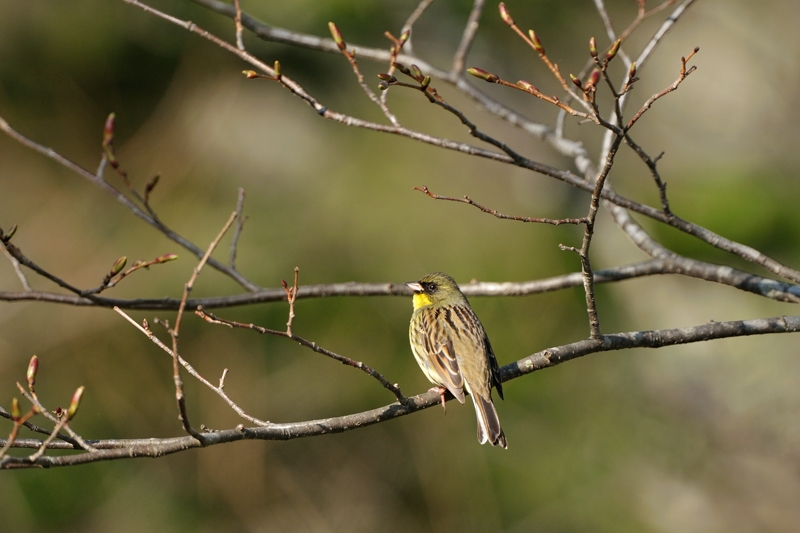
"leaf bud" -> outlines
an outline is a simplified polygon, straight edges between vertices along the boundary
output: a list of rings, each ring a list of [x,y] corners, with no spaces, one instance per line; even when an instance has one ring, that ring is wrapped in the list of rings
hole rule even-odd
[[[621,40],[617,39],[606,54],[606,62],[610,61],[615,57],[619,50],[621,44]]]
[[[529,32],[529,36],[535,50],[535,51],[541,55],[545,55],[545,50],[535,31],[531,29]]]
[[[115,261],[110,271],[110,276],[114,276],[120,272],[124,268],[127,263],[127,256],[122,256]]]
[[[494,74],[488,72],[482,69],[473,67],[467,69],[467,73],[474,76],[482,79],[488,82],[493,83],[497,82],[499,78]]]
[[[17,224],[14,224],[9,230],[7,234],[3,237],[4,242],[8,242],[13,237],[16,232],[18,228]]]
[[[391,64],[398,70],[404,74],[411,76],[411,71],[404,65],[400,63],[395,62]]]
[[[75,392],[72,397],[67,413],[67,419],[70,420],[75,416],[79,407],[85,388],[84,386],[80,386]]]
[[[163,263],[175,260],[178,258],[178,255],[173,253],[170,253],[159,256],[154,260],[158,263]]]
[[[33,387],[35,383],[38,370],[38,357],[35,355],[33,355],[30,360],[27,370],[26,376],[26,380],[29,388]]]
[[[104,125],[103,140],[103,144],[110,144],[113,142],[113,138],[115,130],[115,113],[113,112],[108,115]]]
[[[344,41],[341,33],[335,23],[329,22],[328,24],[329,30],[337,46],[341,51],[345,51],[346,45]]]
[[[512,27],[515,23],[513,19],[510,15],[504,3],[502,1],[499,5],[499,10],[501,18],[505,24]]]
[[[599,70],[595,69],[592,73],[591,75],[588,83],[592,85],[592,86],[596,86],[600,79],[601,74]]]
[[[18,399],[15,396],[12,400],[11,409],[11,416],[13,421],[17,422],[20,418],[21,413],[20,412],[20,408]]]

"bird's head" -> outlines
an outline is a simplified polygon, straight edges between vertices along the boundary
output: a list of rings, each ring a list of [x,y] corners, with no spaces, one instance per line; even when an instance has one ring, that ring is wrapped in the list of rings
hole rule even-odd
[[[460,290],[456,282],[448,275],[440,272],[435,272],[425,276],[418,281],[405,284],[414,291],[413,302],[414,309],[434,305],[450,305],[466,303],[466,299]]]

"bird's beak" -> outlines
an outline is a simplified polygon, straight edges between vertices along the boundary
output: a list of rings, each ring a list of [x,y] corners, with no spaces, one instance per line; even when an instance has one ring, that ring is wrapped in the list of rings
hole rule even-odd
[[[424,292],[424,289],[419,282],[406,282],[405,285],[412,289],[415,292]]]

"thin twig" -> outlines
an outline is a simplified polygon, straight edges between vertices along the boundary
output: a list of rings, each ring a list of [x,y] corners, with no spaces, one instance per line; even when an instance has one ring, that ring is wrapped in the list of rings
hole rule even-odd
[[[122,193],[106,182],[102,178],[89,171],[53,150],[35,142],[16,131],[0,116],[0,131],[4,132],[19,143],[44,155],[81,176],[111,195],[138,217],[161,232],[170,239],[189,250],[198,257],[202,257],[203,250],[173,231],[148,213],[144,211]],[[233,279],[248,291],[256,291],[259,287],[218,261],[211,259],[208,263],[216,269],[224,273]]]
[[[339,29],[332,21],[329,25],[330,30],[336,41],[343,55],[348,61],[357,79],[359,85],[371,101],[379,107],[384,115],[395,127],[399,127],[400,124],[396,117],[389,109],[384,100],[378,97],[370,87],[366,83],[362,74],[359,69],[357,61],[355,57],[355,52],[348,51],[347,45],[343,38]]]
[[[16,383],[18,389],[25,398],[37,408],[38,412],[54,423],[58,424],[63,420],[49,411],[40,401],[33,390],[27,391],[20,383]],[[95,448],[87,442],[79,435],[71,429],[66,420],[62,427],[77,444],[78,447],[90,452],[96,452]],[[56,437],[61,438],[60,433],[56,433]],[[65,412],[63,417],[66,417]]]
[[[65,414],[62,419],[58,421],[55,427],[51,433],[42,443],[38,450],[27,458],[27,462],[34,463],[46,452],[48,446],[57,436],[59,432],[67,423],[67,418]]]
[[[434,0],[421,0],[413,12],[411,13],[402,27],[401,34],[412,30],[413,26],[422,15],[428,7],[432,4]],[[405,48],[411,53],[413,46],[410,38]]]
[[[3,253],[13,266],[14,270],[20,281],[25,291],[29,292],[33,290],[25,274],[22,270],[20,266],[20,262],[9,252],[6,246],[6,243],[0,240],[0,248],[2,248]]]
[[[522,217],[502,214],[495,210],[488,208],[477,203],[468,196],[461,198],[437,195],[431,192],[425,185],[420,188],[416,187],[413,189],[421,192],[434,199],[465,203],[473,206],[485,213],[490,214],[500,219],[519,221],[533,223],[544,223],[553,225],[570,224],[584,224],[589,220],[586,217],[580,218],[550,219],[546,218]]]
[[[227,373],[227,369],[224,370],[219,386],[216,386],[207,380],[189,363],[178,355],[179,362],[188,373],[204,385],[213,391],[225,401],[231,409],[235,411],[240,417],[254,424],[261,426],[266,426],[271,423],[267,421],[263,421],[248,414],[224,392],[224,378]],[[114,311],[118,313],[141,332],[157,346],[172,358],[174,358],[174,354],[172,350],[159,339],[148,326],[143,326],[139,324],[119,308],[115,306]]]
[[[262,334],[268,334],[288,338],[316,352],[327,356],[345,365],[353,367],[361,370],[375,379],[385,388],[394,394],[398,401],[402,404],[406,404],[408,399],[403,395],[398,385],[390,383],[383,375],[371,367],[361,362],[335,353],[320,346],[313,342],[298,336],[288,331],[280,331],[262,327],[251,323],[248,324],[224,319],[213,314],[209,313],[199,307],[195,313],[209,323],[252,330]]]
[[[473,5],[462,35],[461,40],[453,58],[451,70],[451,75],[455,77],[459,76],[464,72],[465,60],[473,43],[478,31],[480,19],[484,8],[485,0],[474,0]]]
[[[695,47],[691,53],[685,57],[681,57],[681,68],[679,77],[675,82],[666,88],[650,97],[630,120],[625,128],[628,130],[641,118],[644,113],[650,109],[654,102],[666,95],[676,90],[687,77],[696,70],[696,66],[692,66],[687,69],[687,62],[699,51],[699,47]]]
[[[292,324],[295,317],[295,313],[294,306],[298,291],[299,267],[295,267],[294,272],[294,280],[293,285],[290,289],[285,280],[281,280],[282,286],[286,293],[286,298],[289,305],[289,309],[288,320],[286,324],[287,327],[286,332],[289,337],[292,337]]]
[[[236,42],[237,46],[240,50],[244,51],[245,49],[242,36],[243,30],[241,19],[242,12],[240,6],[240,0],[234,0],[234,6],[236,13],[234,18],[235,26]]]
[[[174,328],[170,330],[172,341],[173,369],[173,375],[180,420],[186,432],[202,442],[205,437],[195,430],[190,424],[186,410],[185,397],[180,371],[181,366],[179,361],[178,344],[179,333],[186,302],[196,280],[204,266],[224,235],[237,217],[235,210],[231,215],[221,231],[209,246],[206,252],[194,270],[189,280],[185,285],[181,303],[178,310]]]
[[[237,217],[236,218],[236,222],[230,248],[230,252],[229,267],[233,270],[235,270],[235,263],[237,252],[238,242],[246,219],[243,215],[243,207],[245,196],[245,190],[241,186],[238,190],[238,194],[236,210]]]

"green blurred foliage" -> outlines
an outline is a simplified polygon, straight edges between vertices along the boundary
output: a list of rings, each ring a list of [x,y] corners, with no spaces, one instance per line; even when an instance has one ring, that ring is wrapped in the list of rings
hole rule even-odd
[[[49,471],[6,472],[0,477],[1,531],[551,531],[641,532],[794,531],[800,494],[796,338],[786,336],[593,356],[509,382],[498,408],[510,444],[507,452],[477,445],[473,408],[451,403],[445,417],[439,408],[345,434],[285,442],[243,442],[152,460],[122,461]],[[196,36],[117,1],[0,3],[0,114],[20,132],[92,170],[100,159],[103,120],[117,112],[116,151],[137,189],[160,173],[152,203],[166,224],[204,248],[235,207],[238,186],[247,191],[237,266],[253,282],[275,288],[299,265],[301,283],[408,281],[435,269],[449,272],[460,282],[536,279],[579,270],[578,259],[557,244],[578,245],[580,229],[503,222],[463,205],[435,201],[412,189],[426,184],[434,193],[469,196],[504,213],[552,217],[581,216],[587,197],[540,176],[402,139],[328,123],[275,83],[242,79],[244,64]],[[793,174],[797,66],[776,58],[796,50],[796,5],[754,13],[750,2],[699,2],[668,37],[631,96],[633,107],[675,79],[679,57],[700,44],[699,71],[649,112],[634,135],[651,153],[668,152],[660,164],[676,213],[791,264],[798,265],[797,182]],[[0,404],[8,406],[33,352],[42,360],[37,388],[46,406],[65,406],[77,385],[87,388],[74,428],[88,439],[179,436],[169,358],[110,310],[26,303],[0,305]],[[181,259],[137,273],[109,293],[123,298],[178,296],[196,261],[94,186],[54,163],[0,135],[0,228],[20,224],[14,242],[33,260],[82,288],[96,285],[117,258],[148,259],[174,251]],[[279,422],[343,415],[390,403],[393,397],[364,374],[278,338],[211,326],[189,314],[181,331],[181,353],[211,382],[227,367],[226,391],[253,416]],[[410,300],[384,297],[298,301],[295,331],[327,348],[370,364],[412,395],[430,387],[411,358],[407,337]],[[717,320],[796,314],[796,308],[692,280],[664,276],[597,288],[604,332],[687,326]],[[584,294],[578,289],[522,298],[481,298],[473,301],[503,364],[587,336]],[[417,2],[354,0],[253,3],[242,0],[245,9],[269,24],[327,37],[327,21],[335,20],[349,42],[387,47],[384,30],[397,33]],[[383,119],[360,91],[344,58],[257,40],[245,34],[247,48],[296,79],[330,108],[374,120]],[[523,30],[533,26],[564,72],[578,72],[585,63],[587,38],[605,34],[590,2],[506,2]],[[555,92],[558,86],[489,5],[468,63]],[[414,36],[415,51],[445,69],[472,3],[440,0],[419,20]],[[473,142],[459,122],[411,92],[393,90],[388,100],[404,125],[436,135]],[[507,125],[498,124],[449,86],[433,81],[440,93],[488,131],[535,159],[569,168],[571,163]],[[189,414],[194,424],[226,429],[240,423],[234,413],[196,381],[186,378]],[[597,269],[643,258],[602,216],[592,258]],[[619,192],[654,203],[656,191],[643,165],[625,153],[611,177]],[[233,41],[232,23],[190,2],[163,0],[156,5]],[[742,266],[737,260],[660,226],[644,222],[669,248],[693,257]],[[286,322],[286,304],[276,303],[219,311],[225,317],[281,329]],[[483,84],[481,88],[537,120],[552,122],[555,111],[503,88]],[[206,268],[192,295],[222,295],[242,292],[230,279]],[[591,125],[568,122],[565,132],[595,151],[602,137]],[[607,2],[619,30],[635,13],[635,1]],[[18,281],[7,261],[0,261],[0,290],[19,290]],[[130,312],[136,320],[174,319],[174,313]],[[386,66],[360,62],[370,84]],[[657,25],[649,22],[633,42],[640,46]],[[743,34],[761,31],[757,54]],[[31,277],[35,287],[52,290],[54,284]],[[215,256],[227,260],[228,236]],[[122,188],[116,175],[106,172],[106,180]]]

